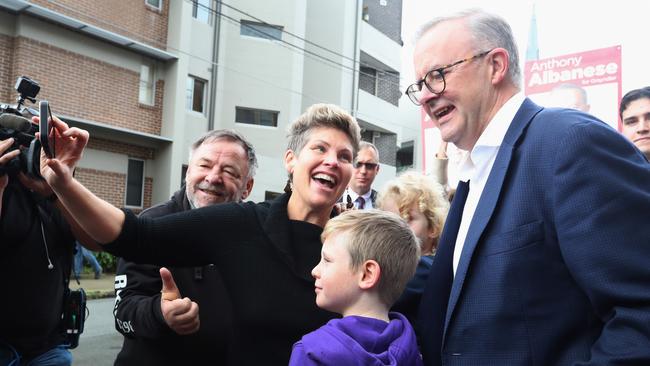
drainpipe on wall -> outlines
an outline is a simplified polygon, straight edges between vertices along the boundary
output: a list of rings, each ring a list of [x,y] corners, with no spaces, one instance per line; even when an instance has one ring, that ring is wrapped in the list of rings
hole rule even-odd
[[[220,19],[221,9],[221,1],[217,1],[216,11],[214,15],[213,36],[213,49],[211,70],[210,89],[209,94],[210,100],[208,114],[208,132],[215,128],[216,111],[215,113],[216,103],[217,80],[218,74],[219,50],[219,41],[221,18]]]
[[[359,75],[360,67],[359,58],[360,52],[359,48],[360,28],[361,30],[360,18],[363,5],[363,0],[357,0],[357,8],[355,14],[355,27],[354,56],[353,55],[354,64],[352,65],[354,70],[352,90],[351,110],[350,111],[353,117],[357,118],[358,97],[359,93],[358,89],[359,79]]]

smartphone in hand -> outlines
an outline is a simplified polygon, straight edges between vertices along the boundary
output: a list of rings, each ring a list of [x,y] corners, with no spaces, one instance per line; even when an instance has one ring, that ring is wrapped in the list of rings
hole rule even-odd
[[[55,158],[54,139],[54,130],[52,122],[51,124],[52,116],[51,110],[48,101],[40,101],[39,105],[40,119],[39,127],[41,147],[48,158]]]

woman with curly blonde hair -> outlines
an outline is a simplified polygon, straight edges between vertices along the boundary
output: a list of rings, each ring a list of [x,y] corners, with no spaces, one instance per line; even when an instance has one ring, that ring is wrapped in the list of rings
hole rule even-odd
[[[420,242],[421,256],[415,275],[408,284],[403,294],[393,307],[393,310],[405,314],[412,324],[417,313],[417,307],[427,279],[429,271],[433,263],[433,259],[449,208],[449,203],[443,187],[431,177],[415,171],[407,171],[387,183],[379,195],[377,202],[380,209],[396,213],[407,222]]]

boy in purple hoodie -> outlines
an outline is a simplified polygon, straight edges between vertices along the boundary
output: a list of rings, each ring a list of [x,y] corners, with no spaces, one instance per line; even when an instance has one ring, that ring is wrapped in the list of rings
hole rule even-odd
[[[317,330],[306,335],[294,345],[289,366],[319,365],[362,365],[366,366],[383,365],[423,365],[412,326],[404,316],[389,310],[402,293],[407,283],[413,277],[419,258],[419,245],[411,229],[401,218],[394,214],[377,210],[352,210],[328,221],[321,236],[323,243],[320,263],[311,271],[315,281],[316,303],[320,308],[341,314],[344,318],[332,320]]]

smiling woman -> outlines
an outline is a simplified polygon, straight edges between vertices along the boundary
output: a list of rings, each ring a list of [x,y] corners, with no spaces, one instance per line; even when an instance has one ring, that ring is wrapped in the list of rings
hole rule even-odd
[[[289,144],[283,159],[291,181],[292,190],[273,201],[255,204],[250,202],[213,205],[159,218],[139,218],[127,210],[122,211],[101,200],[86,189],[70,175],[88,139],[87,132],[70,128],[55,118],[59,136],[57,157],[42,165],[42,173],[79,225],[98,242],[103,243],[106,251],[133,261],[172,266],[190,266],[214,264],[218,267],[230,296],[234,313],[233,325],[238,331],[233,337],[231,352],[227,357],[233,365],[287,365],[292,344],[305,334],[321,326],[337,315],[318,308],[315,303],[314,283],[310,271],[320,260],[322,228],[329,218],[335,203],[349,182],[352,172],[352,159],[357,151],[360,138],[360,129],[355,119],[336,105],[318,104],[311,107],[289,127]],[[183,251],[179,251],[178,243],[183,243]]]

